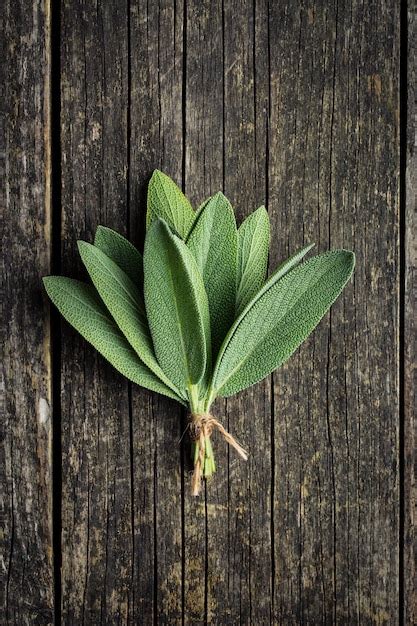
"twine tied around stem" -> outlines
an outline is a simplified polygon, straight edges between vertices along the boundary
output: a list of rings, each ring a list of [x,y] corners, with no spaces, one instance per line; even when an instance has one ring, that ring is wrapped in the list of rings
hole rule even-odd
[[[201,414],[197,413],[190,416],[189,431],[191,440],[199,446],[198,456],[195,462],[191,485],[192,496],[198,496],[200,491],[202,474],[204,464],[206,448],[206,438],[209,438],[214,430],[218,430],[227,443],[232,446],[245,461],[248,459],[248,454],[245,450],[217,419],[210,414]]]

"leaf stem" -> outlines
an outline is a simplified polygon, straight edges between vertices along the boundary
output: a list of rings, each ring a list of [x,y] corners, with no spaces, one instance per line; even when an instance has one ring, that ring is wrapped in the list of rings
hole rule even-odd
[[[213,402],[215,398],[215,391],[211,382],[210,385],[207,391],[206,396],[205,404],[204,409],[205,407],[205,412],[208,413],[211,405]]]
[[[194,385],[190,384],[188,386],[188,396],[189,400],[190,410],[192,414],[197,413],[200,411],[199,393],[198,385]]]

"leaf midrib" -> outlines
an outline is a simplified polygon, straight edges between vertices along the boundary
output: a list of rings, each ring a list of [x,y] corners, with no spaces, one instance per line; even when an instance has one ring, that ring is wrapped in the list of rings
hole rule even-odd
[[[124,293],[127,294],[128,298],[122,296],[125,302],[132,304],[134,309],[141,315],[143,315],[143,308],[140,308],[140,303],[129,291],[115,274],[112,268],[107,266],[100,257],[95,250],[92,250],[93,255],[97,261],[101,268],[101,273],[104,269],[104,273],[108,273],[121,288]],[[104,287],[109,289],[108,284],[105,284]]]
[[[220,387],[216,387],[216,393],[220,389],[225,386],[232,376],[245,364],[255,351],[257,349],[258,343],[254,342],[254,346],[244,359],[237,365],[221,383]],[[329,268],[323,273],[313,282],[309,281],[307,286],[299,295],[290,308],[286,309],[285,313],[277,319],[277,323],[294,308],[299,300],[311,285],[315,284],[329,272],[332,268]],[[228,343],[229,345],[246,316],[242,316],[235,328],[234,332]],[[265,296],[278,283],[273,283],[270,288],[263,292],[261,297]],[[223,355],[218,367],[220,367],[227,350],[227,345]],[[259,299],[251,306],[255,306],[260,299]],[[270,309],[275,305],[272,303]],[[290,287],[290,283],[287,288],[288,289]],[[267,337],[271,333],[268,333]]]
[[[232,336],[230,333],[233,329],[233,335],[245,316],[248,312],[264,294],[268,292],[277,282],[279,280],[285,276],[290,270],[287,271],[280,275],[279,272],[283,270],[288,264],[291,258],[292,257],[278,266],[273,273],[261,288],[259,292],[247,303],[240,313],[225,338],[218,354],[218,359],[220,355],[220,361],[217,360],[212,380],[214,381],[215,377],[228,345]],[[302,258],[314,246],[310,245],[300,250],[295,256]],[[305,250],[304,254],[301,253]]]
[[[107,322],[112,323],[112,322],[109,317],[99,311],[98,311],[92,306],[88,303],[86,302],[80,297],[60,286],[59,285],[59,289],[61,293],[70,298],[78,301],[85,307],[86,307],[91,310],[97,315],[98,315],[106,320]],[[97,306],[100,306],[100,303],[97,303]]]
[[[187,372],[188,382],[189,384],[190,373],[189,369],[189,365],[187,357],[187,352],[185,346],[183,334],[183,327],[181,323],[180,318],[178,307],[176,292],[175,287],[171,265],[169,263],[169,275],[174,295],[175,313],[178,325],[180,329],[180,338],[181,346],[183,353],[185,357],[185,363]]]
[[[125,342],[125,338],[120,336],[120,330],[116,323],[108,316],[102,313],[98,310],[85,301],[80,297],[61,287],[60,286],[60,291],[63,295],[81,303],[83,307],[88,309],[92,311],[94,315],[102,318],[111,328],[105,332],[112,335],[119,340],[121,339]],[[139,360],[145,365],[146,365],[137,353],[133,348],[129,346],[129,351],[136,355]],[[123,346],[120,346],[124,349],[127,350],[127,348],[123,348]],[[113,329],[116,331],[114,333]]]

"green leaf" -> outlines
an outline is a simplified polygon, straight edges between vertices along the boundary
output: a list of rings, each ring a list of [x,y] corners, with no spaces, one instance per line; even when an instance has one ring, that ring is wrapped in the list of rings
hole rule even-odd
[[[270,233],[269,216],[264,206],[261,206],[242,223],[238,230],[237,275],[236,312],[236,316],[240,314],[245,307],[252,299],[261,288],[265,281],[267,273]]]
[[[143,284],[143,260],[142,256],[136,248],[126,239],[120,234],[109,228],[99,225],[97,229],[94,241],[94,245],[102,251],[128,275],[132,282],[141,287]]]
[[[140,358],[166,385],[171,387],[177,394],[181,395],[182,390],[177,390],[164,373],[157,361],[154,352],[143,300],[140,290],[131,280],[125,272],[100,250],[93,245],[79,240],[78,245],[80,254],[83,262],[99,294],[116,323],[132,347]]]
[[[193,209],[189,201],[171,178],[159,170],[155,170],[148,185],[147,212],[147,227],[157,218],[162,218],[182,239],[186,238],[192,226],[195,216]]]
[[[142,362],[133,350],[114,322],[109,316],[104,306],[93,287],[76,280],[58,276],[50,276],[43,279],[46,290],[50,298],[65,319],[106,359],[123,375],[136,384],[175,399],[180,403],[186,404],[170,389],[148,368]]]
[[[148,231],[145,241],[144,258],[144,289],[146,308],[157,359],[166,374],[178,388],[188,387],[199,383],[205,372],[206,364],[210,362],[210,336],[208,303],[202,279],[193,256],[184,243],[172,233],[164,220],[157,220]]]
[[[294,269],[281,278],[272,277],[261,291],[247,307],[228,334],[218,358],[213,376],[213,388],[218,395],[229,396],[261,380],[288,359],[313,330],[341,292],[352,274],[355,260],[352,251],[336,250],[312,258]]]
[[[271,275],[267,282],[262,289],[262,293],[272,282],[275,282],[282,277],[287,273],[300,262],[309,251],[313,248],[315,244],[314,243],[306,246],[295,253],[288,258],[279,265],[277,267]]]
[[[235,317],[236,277],[237,231],[233,208],[223,194],[219,192],[206,203],[194,225],[188,239],[187,244],[195,259],[199,270],[202,276],[208,299],[210,315],[212,344],[213,354],[217,354],[221,344]]]
[[[195,212],[194,216],[194,220],[190,230],[187,236],[184,240],[187,244],[192,234],[194,229],[197,223],[202,212],[210,201],[212,200],[213,196],[211,196],[203,201],[198,207]]]

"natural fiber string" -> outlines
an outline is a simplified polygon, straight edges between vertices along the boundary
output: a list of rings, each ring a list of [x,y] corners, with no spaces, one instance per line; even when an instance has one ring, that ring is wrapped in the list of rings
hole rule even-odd
[[[205,444],[206,438],[210,437],[214,429],[218,430],[228,444],[232,446],[244,460],[248,460],[248,454],[245,450],[223,426],[216,418],[209,414],[192,414],[190,420],[189,429],[190,427],[190,438],[195,442],[199,444],[199,454],[195,464],[191,484],[192,496],[198,496],[200,492],[202,474],[205,456]]]

